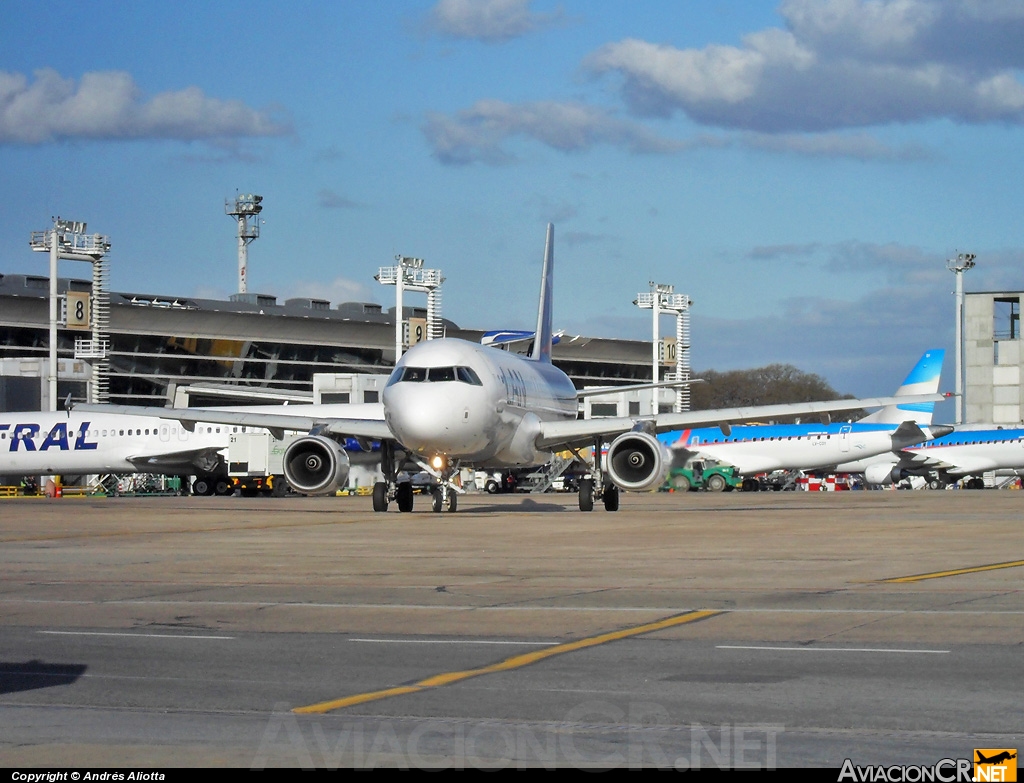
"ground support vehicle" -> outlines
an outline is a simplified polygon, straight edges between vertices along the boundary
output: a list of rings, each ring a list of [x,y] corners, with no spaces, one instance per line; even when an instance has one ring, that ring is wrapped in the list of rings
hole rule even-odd
[[[676,491],[688,491],[703,490],[716,492],[729,491],[742,486],[743,482],[736,467],[703,460],[691,460],[684,467],[673,468],[670,472],[667,482],[669,488]]]
[[[270,495],[277,497],[286,495],[289,488],[284,476],[283,461],[285,450],[298,435],[289,436],[279,441],[269,433],[261,432],[233,433],[230,438],[227,455],[228,471],[227,477],[232,488],[239,490],[242,496],[251,497],[259,494]]]

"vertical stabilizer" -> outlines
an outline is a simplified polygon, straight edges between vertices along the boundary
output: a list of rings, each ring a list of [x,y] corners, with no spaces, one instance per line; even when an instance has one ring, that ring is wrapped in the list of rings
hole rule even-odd
[[[895,396],[901,396],[937,393],[944,357],[944,349],[932,349],[924,354],[896,392]],[[865,423],[878,423],[897,424],[907,421],[912,421],[922,425],[931,425],[935,402],[926,403],[911,403],[888,406],[860,420]]]
[[[534,344],[531,359],[551,363],[552,335],[553,283],[553,270],[554,260],[553,255],[554,225],[549,223],[547,229],[539,302],[538,317]]]

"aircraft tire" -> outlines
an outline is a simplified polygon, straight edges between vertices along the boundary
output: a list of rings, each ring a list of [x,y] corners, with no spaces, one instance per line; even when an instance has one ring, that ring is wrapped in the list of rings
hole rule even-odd
[[[592,479],[584,479],[580,481],[579,490],[579,510],[587,512],[593,511],[594,506],[594,485]]]
[[[932,479],[928,485],[929,489],[934,490],[940,490],[945,489],[945,483],[940,479]]]
[[[401,482],[397,488],[396,499],[398,506],[400,512],[407,513],[413,511],[414,499],[413,488],[411,482]]]
[[[447,511],[454,513],[457,509],[457,501],[458,495],[454,491],[449,493],[448,500],[448,504]]]
[[[606,511],[614,512],[619,510],[620,494],[619,488],[610,484],[604,491],[602,497],[604,505]]]
[[[440,513],[443,509],[443,501],[440,489],[435,489],[432,494],[432,511],[435,513]]]
[[[387,490],[387,484],[384,482],[375,482],[373,489],[373,512],[386,512],[388,507]]]

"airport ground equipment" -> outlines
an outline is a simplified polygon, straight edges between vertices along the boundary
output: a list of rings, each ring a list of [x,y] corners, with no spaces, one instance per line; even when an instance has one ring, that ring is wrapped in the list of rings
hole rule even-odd
[[[701,460],[692,460],[683,467],[675,468],[671,470],[668,481],[669,487],[677,491],[689,491],[702,490],[718,492],[725,491],[731,491],[743,485],[743,480],[739,473],[738,469],[733,466]]]
[[[228,476],[234,489],[238,489],[243,496],[254,496],[258,494],[265,494],[277,497],[285,495],[289,487],[284,475],[284,460],[287,449],[301,435],[289,436],[279,440],[269,433],[263,432],[245,432],[232,434],[229,441],[227,461],[228,465]]]

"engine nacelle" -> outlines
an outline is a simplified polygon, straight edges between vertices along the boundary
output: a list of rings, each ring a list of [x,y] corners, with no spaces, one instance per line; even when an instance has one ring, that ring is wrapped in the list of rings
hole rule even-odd
[[[868,484],[883,484],[896,483],[908,477],[907,472],[889,463],[868,465],[864,472],[865,479]]]
[[[659,487],[664,483],[672,464],[672,453],[655,437],[645,432],[629,432],[621,435],[613,441],[607,452],[606,469],[613,483],[621,489],[632,491],[643,491]]]
[[[311,495],[330,494],[347,485],[350,463],[348,455],[339,443],[329,437],[311,435],[294,440],[286,449],[283,460],[284,474],[289,484],[295,491]]]

